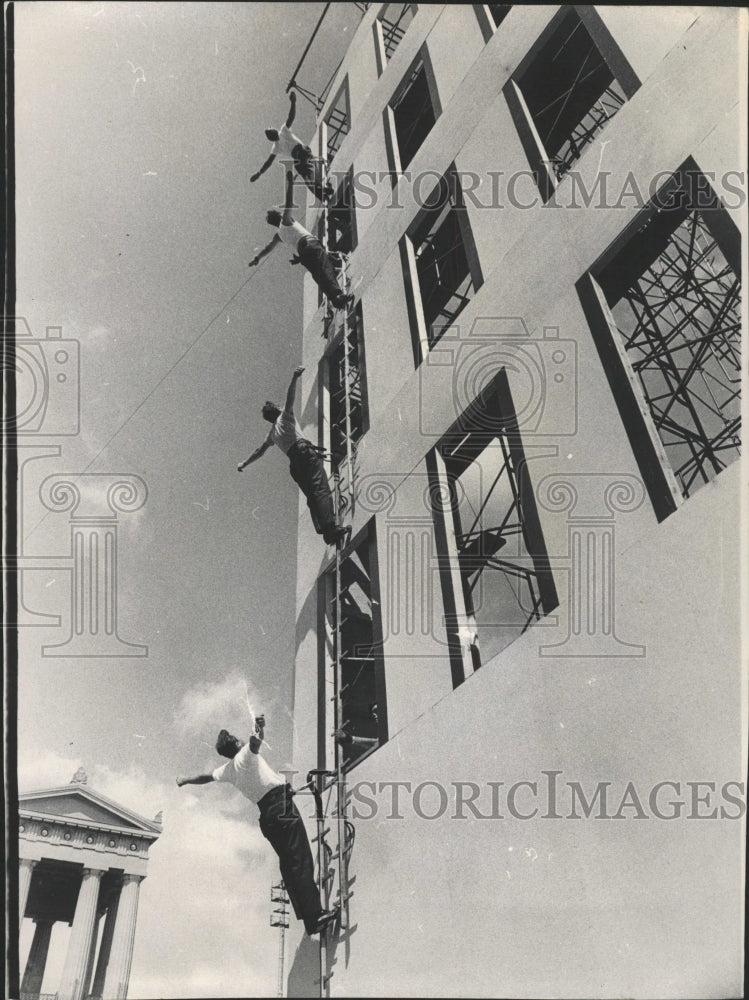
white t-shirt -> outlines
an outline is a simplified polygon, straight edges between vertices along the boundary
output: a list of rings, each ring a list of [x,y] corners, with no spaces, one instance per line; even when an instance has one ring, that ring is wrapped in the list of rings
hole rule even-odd
[[[296,145],[304,145],[300,139],[284,124],[279,131],[279,139],[275,141],[272,147],[272,153],[278,158],[292,160],[292,151]]]
[[[282,223],[278,226],[278,233],[284,243],[290,246],[294,252],[296,252],[300,241],[303,237],[308,237],[312,235],[309,231],[304,228],[301,224],[294,220],[289,226]]]
[[[284,454],[288,454],[291,447],[298,441],[304,439],[304,435],[300,426],[292,414],[284,411],[277,417],[268,435],[267,441],[278,446]]]
[[[272,769],[263,757],[252,752],[248,743],[238,752],[235,757],[213,771],[212,775],[214,780],[232,783],[248,800],[257,803],[270,789],[286,784],[285,779]]]

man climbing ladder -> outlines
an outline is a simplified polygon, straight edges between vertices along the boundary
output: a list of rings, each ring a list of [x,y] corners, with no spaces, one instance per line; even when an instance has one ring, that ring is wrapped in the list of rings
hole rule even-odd
[[[277,854],[282,877],[297,918],[304,921],[306,932],[311,935],[323,932],[338,916],[338,910],[328,911],[323,909],[318,888],[314,876],[314,864],[304,823],[292,799],[293,790],[259,753],[264,737],[265,717],[259,716],[247,743],[243,743],[224,729],[219,732],[215,751],[229,760],[223,765],[210,772],[176,779],[178,787],[188,784],[200,785],[215,781],[232,783],[246,798],[258,805],[260,829]]]
[[[322,534],[327,544],[337,544],[343,541],[351,529],[336,524],[334,503],[328,479],[318,448],[305,438],[293,412],[297,385],[305,368],[299,366],[294,372],[288,388],[283,411],[273,401],[266,401],[262,409],[263,418],[273,425],[265,441],[242,463],[237,467],[240,472],[263,455],[274,443],[288,456],[290,464],[290,474],[305,495],[316,532]]]
[[[285,168],[292,161],[296,171],[320,203],[332,197],[334,192],[331,183],[325,179],[325,168],[322,160],[314,155],[310,147],[304,144],[290,129],[296,115],[296,93],[292,90],[290,94],[290,110],[286,121],[280,130],[270,128],[265,130],[265,135],[273,144],[271,153],[256,173],[249,178],[254,183],[271,165],[277,157]]]
[[[294,180],[292,171],[286,171],[286,196],[283,214],[277,209],[270,209],[265,216],[268,224],[278,229],[272,240],[249,263],[250,268],[255,266],[281,242],[286,243],[296,254],[291,263],[300,263],[307,269],[323,292],[336,308],[343,308],[353,302],[353,295],[346,295],[340,286],[332,260],[318,239],[296,221],[292,214]]]

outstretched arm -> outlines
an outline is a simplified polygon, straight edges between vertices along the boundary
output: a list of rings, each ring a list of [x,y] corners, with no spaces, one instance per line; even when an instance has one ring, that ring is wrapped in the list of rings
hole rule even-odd
[[[256,448],[253,452],[245,461],[238,465],[237,469],[241,472],[245,467],[260,458],[268,449],[272,445],[272,441],[268,437],[258,448]]]
[[[286,122],[286,127],[290,128],[294,121],[296,112],[296,92],[292,89],[289,94],[290,104],[290,108]]]
[[[282,223],[287,226],[292,224],[294,220],[292,213],[292,209],[294,206],[293,191],[294,193],[294,176],[292,171],[286,171],[286,195]]]
[[[269,254],[280,241],[280,237],[277,233],[270,242],[250,261],[248,266],[252,267],[257,265],[259,261]]]
[[[251,183],[256,181],[271,165],[275,159],[275,154],[271,153],[266,160],[255,174],[251,175],[250,180]]]
[[[250,737],[249,742],[251,753],[258,754],[264,739],[265,717],[261,715],[256,718],[255,731]]]
[[[190,777],[183,776],[177,777],[176,782],[179,787],[181,787],[186,784],[193,784],[198,785],[210,783],[214,780],[213,776],[210,772],[205,774],[201,774]]]
[[[297,383],[304,371],[304,367],[301,366],[296,368],[292,376],[292,378],[288,388],[285,403],[285,412],[293,416],[293,410],[295,401],[296,389]]]

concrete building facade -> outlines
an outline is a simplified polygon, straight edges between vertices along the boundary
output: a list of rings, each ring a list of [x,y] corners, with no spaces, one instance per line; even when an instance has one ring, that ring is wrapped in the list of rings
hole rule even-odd
[[[358,303],[343,333],[329,326],[316,286],[306,277],[301,423],[331,455],[353,536],[341,562],[342,695],[349,816],[356,827],[346,928],[328,947],[328,978],[320,982],[316,944],[291,932],[288,995],[660,996],[741,995],[745,679],[739,644],[740,366],[742,243],[746,165],[737,122],[742,121],[744,14],[717,8],[370,4],[354,34],[320,114],[317,141],[339,192],[328,241],[348,254],[347,277]],[[330,663],[335,567],[300,502],[293,755],[299,772],[333,765]],[[308,203],[307,228],[320,225],[320,207]],[[344,396],[350,453],[340,430]]]

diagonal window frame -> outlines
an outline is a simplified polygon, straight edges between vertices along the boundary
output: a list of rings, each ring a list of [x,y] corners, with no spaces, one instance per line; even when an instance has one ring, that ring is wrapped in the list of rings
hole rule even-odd
[[[419,367],[431,350],[483,285],[484,278],[456,166],[452,162],[442,176],[438,178],[418,213],[399,242],[399,248],[404,279],[415,366]],[[438,222],[437,229],[447,224],[454,227],[455,244],[450,249],[459,249],[464,258],[467,269],[461,285],[451,293],[433,318],[426,308],[419,252]],[[443,248],[435,262],[436,267],[440,256],[444,256]],[[447,217],[440,222],[440,217],[447,211]]]
[[[534,624],[558,608],[558,597],[505,368],[500,368],[492,380],[427,455],[427,464],[451,669],[454,688],[481,667],[481,631],[500,625],[515,629],[517,634],[490,658],[500,655]],[[523,624],[480,621],[473,595],[484,573],[501,573],[516,593]],[[461,522],[458,497],[460,474],[498,440],[503,458],[492,481],[482,484],[482,503],[474,510],[471,524]],[[502,478],[510,484],[511,499],[498,524],[476,531],[491,496]],[[515,535],[525,551],[525,557],[503,549]],[[478,642],[466,640],[467,633],[476,630]]]
[[[657,191],[655,196],[576,283],[577,292],[611,390],[657,520],[661,522],[677,510],[696,490],[693,470],[686,469],[687,478],[680,477],[668,454],[671,445],[660,432],[665,427],[675,432],[675,408],[657,397],[650,400],[644,367],[655,364],[661,369],[665,385],[672,387],[679,405],[690,411],[689,380],[700,373],[706,351],[716,344],[731,365],[739,366],[740,327],[726,315],[740,295],[741,243],[740,231],[694,159],[689,157]],[[689,253],[684,237],[695,246],[700,238],[703,248],[687,260],[677,246],[684,264],[688,290],[695,298],[679,311],[680,321],[667,329],[660,344],[655,342],[666,318],[674,312],[667,293],[663,298],[663,311],[653,310],[642,314],[650,329],[651,354],[633,358],[632,347],[640,330],[621,332],[612,309],[621,302],[631,282],[650,269],[647,241],[658,237],[668,248],[672,230],[679,231],[679,240]],[[716,280],[724,282],[726,302],[716,307],[715,301],[700,306],[700,282],[711,282],[710,274],[692,279],[687,268],[698,269],[712,248],[705,245],[705,233],[734,276],[726,275],[722,266]],[[726,449],[728,438],[738,438],[741,429],[734,419],[727,422],[725,439],[715,439],[712,457],[695,463],[704,484],[714,479],[725,467],[718,453]],[[675,340],[687,329],[698,308],[715,311],[714,323],[696,339],[679,343]],[[682,429],[682,437],[692,437],[692,449],[702,436],[709,449],[709,437],[692,407],[692,418],[697,417],[694,427]],[[680,358],[669,358],[669,342],[692,355],[686,369]],[[714,326],[726,322],[730,330]],[[628,252],[633,263],[626,266]],[[690,346],[701,341],[694,352]],[[637,294],[642,302],[642,287]]]
[[[561,6],[504,86],[503,92],[520,140],[544,202],[549,201],[570,168],[601,133],[622,106],[634,96],[642,83],[594,6],[569,4]],[[549,80],[549,69],[542,63],[559,33],[567,32],[566,45],[572,36],[581,30],[586,33],[591,43],[585,59],[594,56],[592,65],[598,69],[604,68],[614,80],[596,100],[568,139],[571,148],[563,158],[557,151],[547,151],[524,90],[534,73],[540,80]],[[558,119],[572,94],[571,88],[551,100],[551,104],[559,104]],[[582,65],[572,86],[585,81],[594,71]]]

